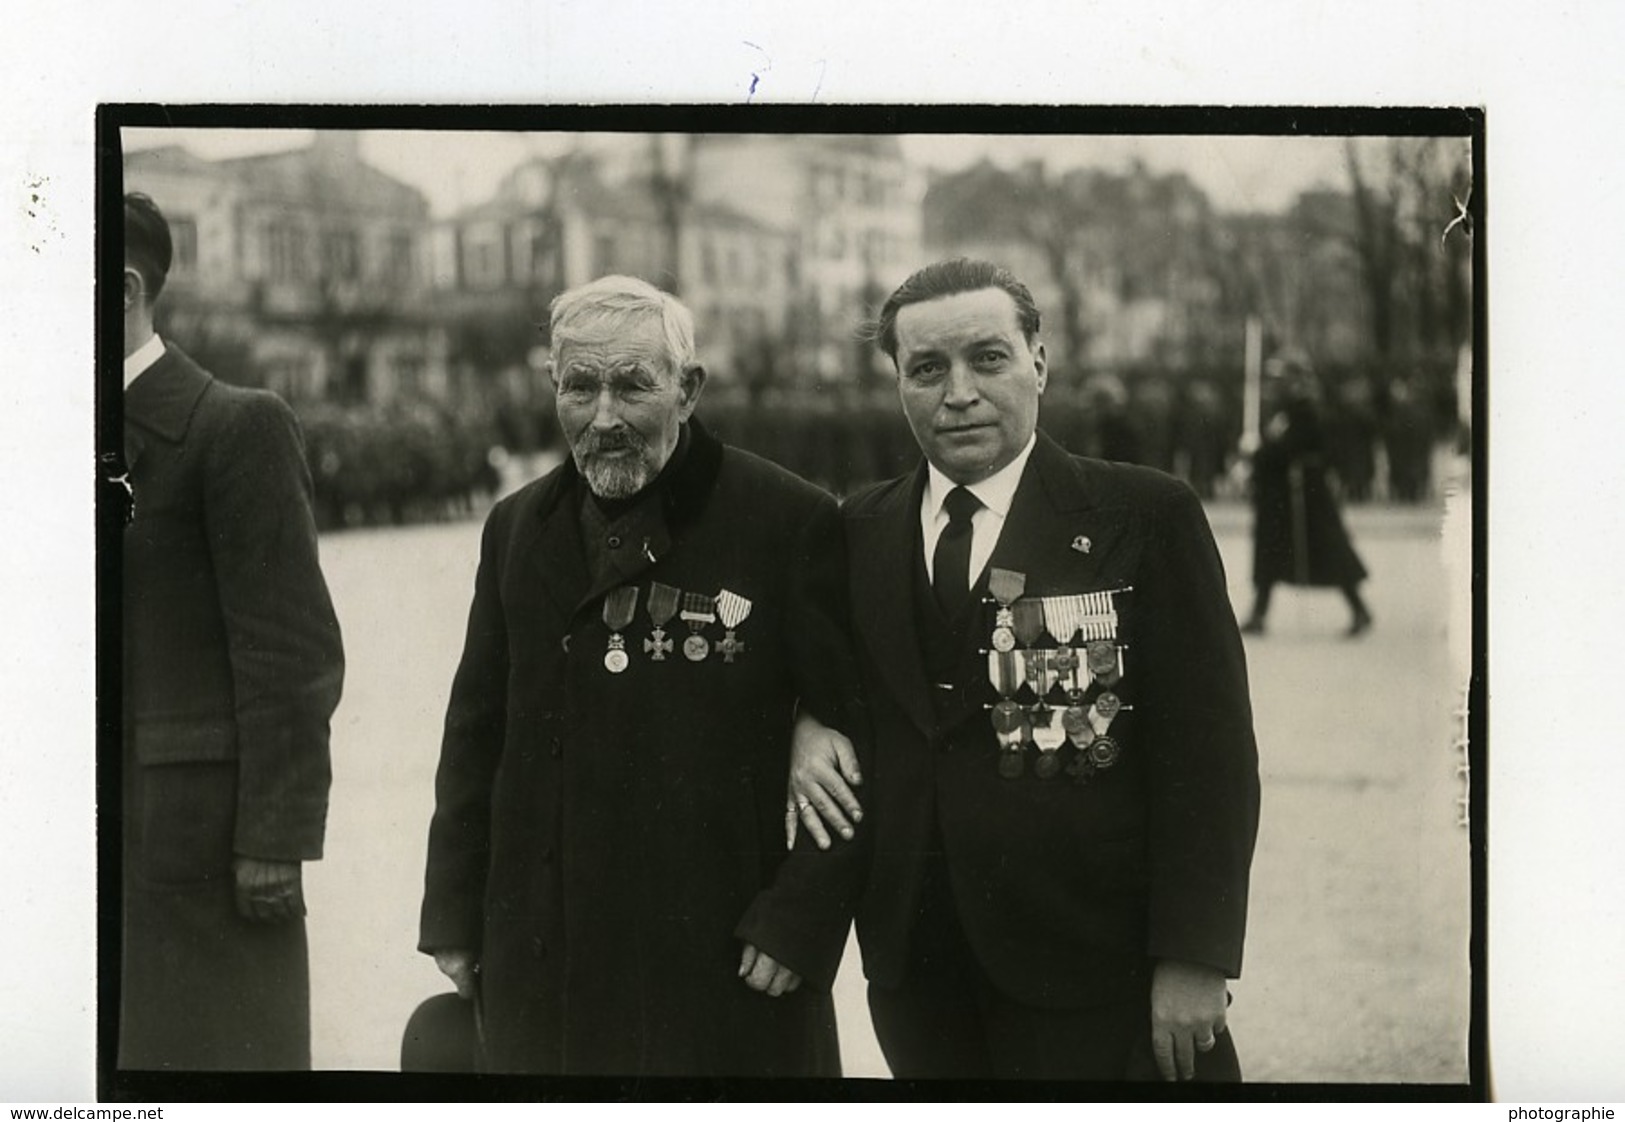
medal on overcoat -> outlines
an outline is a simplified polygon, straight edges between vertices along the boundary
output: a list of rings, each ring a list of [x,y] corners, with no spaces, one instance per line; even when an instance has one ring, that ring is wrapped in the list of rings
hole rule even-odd
[[[639,592],[637,586],[622,586],[612,590],[605,596],[602,614],[603,621],[611,633],[603,662],[608,671],[615,674],[623,673],[630,664],[624,637],[621,633],[633,621]]]
[[[680,593],[675,587],[657,581],[651,583],[647,601],[647,609],[652,625],[651,635],[643,640],[643,648],[650,656],[652,661],[664,661],[673,648],[673,641],[667,637],[664,628],[677,612]]]

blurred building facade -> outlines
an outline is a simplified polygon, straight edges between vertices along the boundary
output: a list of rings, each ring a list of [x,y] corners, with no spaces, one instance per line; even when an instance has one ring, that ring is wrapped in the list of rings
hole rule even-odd
[[[130,152],[124,160],[124,189],[151,194],[170,221],[176,254],[160,310],[160,326],[231,379],[262,385],[293,401],[386,401],[400,394],[445,392],[446,340],[429,310],[423,257],[430,208],[424,194],[365,163],[354,132],[318,132],[312,146],[297,151],[219,160],[201,160],[178,146]]]

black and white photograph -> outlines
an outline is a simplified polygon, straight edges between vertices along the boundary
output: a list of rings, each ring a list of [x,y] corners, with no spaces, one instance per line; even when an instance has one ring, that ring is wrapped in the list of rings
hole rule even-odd
[[[1470,717],[1475,664],[1475,467],[1482,472],[1482,112],[1466,108],[1165,112],[1026,110],[828,110],[816,119],[674,111],[103,107],[102,275],[121,275],[122,344],[104,292],[102,354],[123,353],[123,389],[104,373],[99,517],[122,557],[112,594],[118,710],[99,748],[119,867],[102,871],[102,969],[119,983],[100,1024],[109,1089],[205,1072],[386,1072],[711,1079],[1343,1085],[1482,1095],[1482,930],[1475,945],[1474,851],[1484,830]]]

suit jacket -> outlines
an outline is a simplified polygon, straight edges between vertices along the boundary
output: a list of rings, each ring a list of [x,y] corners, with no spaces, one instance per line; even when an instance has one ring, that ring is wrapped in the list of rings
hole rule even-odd
[[[300,862],[321,856],[330,777],[329,720],[341,693],[343,660],[339,629],[318,563],[310,480],[296,419],[280,398],[218,382],[171,343],[164,355],[125,392],[125,440],[134,511],[123,538],[125,932],[121,1062],[130,1067],[294,1067],[308,1065],[308,1005],[303,924],[256,926],[238,919],[233,904],[233,856]]]
[[[1152,960],[1167,958],[1209,964],[1234,977],[1240,970],[1249,870],[1258,813],[1257,763],[1242,649],[1217,552],[1199,502],[1187,486],[1152,470],[1071,456],[1041,432],[988,565],[1025,573],[1028,596],[1132,589],[1117,596],[1125,671],[1117,692],[1130,704],[1109,729],[1122,748],[1119,760],[1081,784],[1064,775],[1041,780],[1029,764],[1021,779],[1001,778],[988,707],[997,699],[984,651],[990,642],[993,608],[985,607],[939,705],[922,665],[912,581],[924,579],[918,521],[925,468],[852,497],[845,506],[856,636],[874,730],[874,763],[865,773],[874,861],[856,918],[866,972],[877,985],[898,986],[906,973],[925,853],[941,847],[964,932],[995,985],[1018,1001],[1044,1007],[1081,1008],[1142,992]]]
[[[712,1075],[819,1075],[839,1072],[828,991],[845,939],[853,902],[849,873],[859,853],[822,854],[806,843],[787,857],[782,824],[791,724],[798,703],[835,727],[852,728],[856,676],[846,638],[841,523],[833,498],[764,460],[719,444],[694,422],[687,454],[659,484],[659,512],[642,540],[606,543],[614,567],[596,582],[588,565],[580,514],[585,485],[571,462],[495,506],[486,524],[465,645],[448,709],[430,834],[420,947],[474,949],[480,956],[487,1060],[492,1070],[611,1074]],[[726,632],[721,620],[700,627],[714,649],[700,662],[681,652],[690,625],[674,617],[663,628],[674,648],[656,661],[648,595],[653,582],[712,597],[724,588],[751,601],[749,615],[733,629],[746,647],[730,663],[718,648]],[[798,992],[775,1000],[748,990],[736,975],[745,939],[807,978]],[[605,594],[618,586],[638,589],[634,619],[618,631],[630,662],[622,673],[609,672]]]

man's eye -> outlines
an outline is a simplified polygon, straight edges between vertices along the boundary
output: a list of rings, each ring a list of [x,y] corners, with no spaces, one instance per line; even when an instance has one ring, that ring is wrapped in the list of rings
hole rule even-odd
[[[991,366],[1000,364],[1005,360],[1005,356],[1003,352],[995,350],[982,351],[977,355],[975,360],[979,366]]]
[[[946,368],[945,363],[935,360],[918,363],[910,368],[910,375],[912,379],[919,381],[930,381],[941,377]]]

